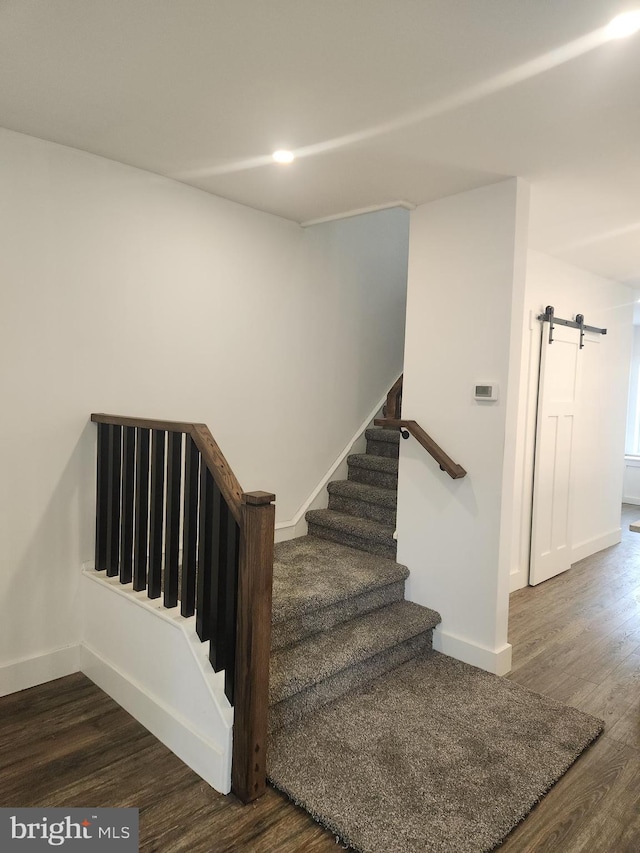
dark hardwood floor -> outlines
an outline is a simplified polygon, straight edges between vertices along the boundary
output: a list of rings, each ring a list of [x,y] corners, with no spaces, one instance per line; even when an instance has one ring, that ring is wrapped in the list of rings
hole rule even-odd
[[[640,850],[640,535],[628,532],[628,523],[640,517],[640,507],[626,507],[623,514],[623,543],[576,564],[570,571],[537,587],[512,594],[510,639],[514,646],[513,680],[606,719],[606,733],[589,749],[500,847],[501,853],[537,853],[541,851],[635,853]],[[164,853],[224,853],[229,850],[256,853],[323,853],[340,849],[334,838],[273,789],[250,807],[216,793],[81,673],[0,699],[0,806],[134,806],[140,809],[141,851]]]
[[[259,801],[244,808],[233,796],[225,797],[215,792],[152,735],[82,674],[77,674],[0,699],[0,806],[101,807],[133,806],[140,809],[140,851],[211,853],[246,850],[258,853],[336,850],[335,839],[271,788]]]

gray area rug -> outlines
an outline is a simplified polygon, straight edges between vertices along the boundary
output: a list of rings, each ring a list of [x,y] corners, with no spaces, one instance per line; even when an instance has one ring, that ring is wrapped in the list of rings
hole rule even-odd
[[[350,846],[364,853],[478,853],[493,850],[602,731],[604,723],[579,711],[436,652],[427,652],[369,684],[319,709],[296,724],[273,733],[270,744],[269,775],[272,783]]]

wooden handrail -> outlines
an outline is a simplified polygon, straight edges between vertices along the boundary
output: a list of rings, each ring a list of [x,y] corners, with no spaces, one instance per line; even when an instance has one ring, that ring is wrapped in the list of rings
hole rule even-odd
[[[228,505],[236,521],[240,524],[242,520],[242,499],[243,491],[235,475],[207,426],[203,423],[185,422],[129,417],[99,413],[90,415],[93,422],[125,427],[130,427],[188,434],[192,438]]]
[[[382,418],[373,420],[375,425],[390,429],[405,429],[418,440],[418,441],[436,461],[442,470],[447,472],[454,480],[465,476],[467,472],[463,467],[452,460],[416,421],[412,420]]]
[[[463,478],[467,472],[463,467],[453,461],[415,420],[406,420],[401,417],[403,381],[403,374],[401,374],[388,393],[386,403],[383,409],[383,418],[375,419],[373,424],[384,428],[405,430],[415,437],[418,441],[437,462],[442,470],[447,472],[454,479]]]
[[[196,616],[196,631],[202,641],[210,640],[209,658],[215,671],[225,670],[225,693],[234,707],[232,790],[245,804],[265,793],[272,585],[275,517],[274,494],[267,492],[244,492],[206,424],[92,413],[91,420],[98,425],[98,471],[96,537],[96,569],[147,592],[151,599],[164,594],[165,607],[178,605],[178,574],[179,534],[182,527],[181,615]]]

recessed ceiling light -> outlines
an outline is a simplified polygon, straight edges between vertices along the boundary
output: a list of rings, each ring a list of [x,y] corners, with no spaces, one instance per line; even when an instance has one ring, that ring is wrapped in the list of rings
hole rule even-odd
[[[606,27],[606,33],[608,37],[613,39],[626,37],[634,34],[640,30],[640,10],[634,10],[616,16]]]
[[[278,163],[283,164],[289,164],[295,159],[295,155],[291,150],[276,150],[272,155],[273,160]]]

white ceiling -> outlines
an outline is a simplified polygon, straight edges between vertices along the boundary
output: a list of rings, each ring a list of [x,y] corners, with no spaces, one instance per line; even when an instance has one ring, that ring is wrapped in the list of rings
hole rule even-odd
[[[628,4],[597,0],[150,0],[0,0],[0,126],[85,150],[178,179],[239,202],[301,222],[399,201],[418,204],[515,174],[532,184],[532,246],[600,274],[640,285],[640,33],[625,40],[604,41],[602,27]],[[269,153],[284,146],[300,154],[290,167],[272,164]]]

